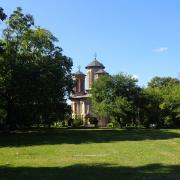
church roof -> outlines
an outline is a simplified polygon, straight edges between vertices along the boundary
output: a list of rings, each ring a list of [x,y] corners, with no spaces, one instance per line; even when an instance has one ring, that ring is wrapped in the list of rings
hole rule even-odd
[[[101,69],[97,71],[96,74],[109,74],[103,69]]]
[[[84,73],[79,70],[75,73],[73,73],[73,75],[77,75],[86,76]]]
[[[103,64],[98,61],[97,61],[96,57],[91,63],[86,66],[86,69],[92,68],[93,67],[97,67],[105,69],[103,68],[105,68]]]

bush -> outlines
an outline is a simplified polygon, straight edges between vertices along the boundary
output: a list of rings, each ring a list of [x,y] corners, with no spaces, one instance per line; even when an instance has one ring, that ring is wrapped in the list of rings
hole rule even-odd
[[[107,128],[113,128],[113,123],[112,122],[107,124]]]
[[[169,116],[166,116],[164,119],[164,125],[168,127],[172,127],[174,122],[173,123],[173,119]]]
[[[119,128],[120,126],[118,122],[114,120],[111,121],[111,122],[107,124],[107,128]]]
[[[98,123],[98,121],[96,117],[91,117],[89,120],[90,124],[92,124],[97,125]]]
[[[68,127],[68,124],[66,120],[62,120],[64,121],[59,121],[54,123],[54,127],[58,128],[67,127]]]
[[[83,125],[83,121],[81,117],[75,117],[77,118],[73,119],[73,127],[79,127]]]

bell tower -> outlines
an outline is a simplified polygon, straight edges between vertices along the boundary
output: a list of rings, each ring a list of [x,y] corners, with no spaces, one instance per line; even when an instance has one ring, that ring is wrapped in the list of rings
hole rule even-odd
[[[96,72],[98,72],[100,70],[104,70],[105,68],[103,64],[99,62],[96,58],[96,54],[93,60],[90,64],[86,66],[87,72],[88,89],[91,89],[93,81],[96,79]]]
[[[74,90],[73,94],[76,95],[81,95],[85,94],[85,77],[86,75],[80,71],[80,68],[82,67],[78,66],[78,71],[75,73],[74,73],[72,77],[74,82],[74,85],[73,92]]]

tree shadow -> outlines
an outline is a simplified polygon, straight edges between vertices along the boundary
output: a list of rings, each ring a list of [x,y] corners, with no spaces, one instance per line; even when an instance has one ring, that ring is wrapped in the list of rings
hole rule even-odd
[[[62,167],[18,167],[4,166],[0,166],[0,179],[3,180],[17,180],[15,179],[22,180],[37,180],[35,179],[42,180],[40,179],[47,180],[54,180],[58,179],[63,180],[120,180],[118,179],[127,180],[139,180],[143,179],[150,180],[161,180],[161,179],[165,180],[169,179],[174,180],[180,180],[180,165],[172,165],[166,166],[159,164],[151,164],[143,166],[135,167],[121,166],[117,166],[110,164],[92,164],[88,165],[84,164],[77,164],[72,166]]]
[[[41,145],[52,144],[50,145],[57,144],[70,144],[93,143],[103,143],[117,141],[130,141],[153,140],[162,140],[176,138],[180,138],[180,133],[172,132],[168,130],[164,129],[165,130],[151,129],[125,129],[121,130],[99,129],[34,129],[32,130],[26,131],[22,131],[5,134],[1,133],[0,136],[0,147],[17,147],[24,146]]]

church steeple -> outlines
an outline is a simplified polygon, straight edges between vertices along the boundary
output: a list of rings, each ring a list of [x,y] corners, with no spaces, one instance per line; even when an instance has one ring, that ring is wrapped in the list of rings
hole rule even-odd
[[[90,69],[94,68],[105,69],[104,65],[97,60],[96,57],[95,57],[91,63],[86,66],[86,69]]]
[[[83,95],[85,92],[85,77],[86,75],[80,71],[80,68],[82,67],[78,66],[78,71],[75,73],[74,73],[72,77],[73,77],[74,85],[74,86],[73,90],[75,95]]]
[[[97,54],[95,54],[94,57],[93,61],[89,64],[86,66],[87,72],[88,87],[90,89],[91,89],[92,84],[95,79],[96,79],[95,76],[97,71],[105,69],[104,65],[97,60]]]

